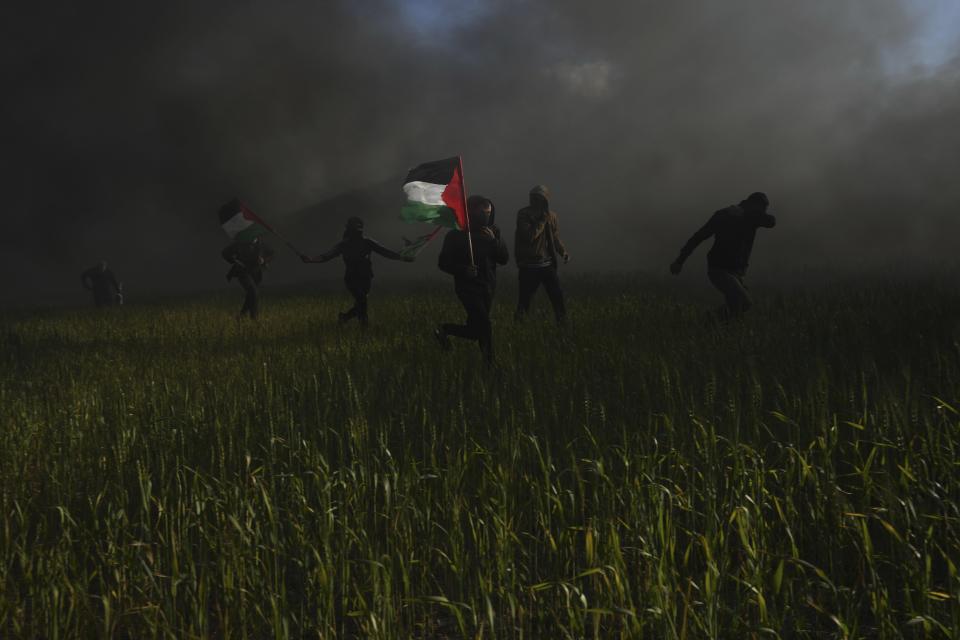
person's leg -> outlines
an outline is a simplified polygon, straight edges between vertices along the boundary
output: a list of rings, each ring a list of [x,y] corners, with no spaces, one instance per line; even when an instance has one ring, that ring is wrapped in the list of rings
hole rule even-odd
[[[480,296],[478,302],[480,303],[474,314],[473,322],[477,329],[479,345],[481,351],[487,364],[492,364],[494,359],[492,333],[492,324],[490,318],[490,314],[492,303],[492,294]]]
[[[453,336],[477,341],[484,358],[489,363],[493,360],[492,340],[492,328],[489,316],[490,308],[490,298],[488,293],[479,292],[458,292],[458,296],[467,315],[466,324],[462,325],[450,324],[440,325],[441,337]],[[440,342],[443,346],[443,338]]]
[[[713,285],[724,295],[725,303],[720,316],[725,319],[739,316],[750,308],[752,304],[749,295],[740,275],[730,271],[711,268],[708,272],[708,277]]]
[[[471,320],[475,312],[473,309],[476,306],[474,294],[466,292],[458,291],[457,296],[461,303],[467,315],[466,324],[445,323],[441,325],[441,329],[446,335],[473,340],[477,339],[476,328]]]
[[[540,274],[538,273],[541,269],[520,268],[518,271],[519,287],[518,298],[518,304],[515,315],[517,319],[521,318],[528,313],[532,298],[540,284]]]
[[[544,287],[552,305],[557,323],[559,324],[564,321],[566,313],[564,295],[559,281],[558,272],[555,267],[541,269],[542,279]]]
[[[109,305],[104,295],[100,291],[96,290],[94,292],[94,302],[96,307],[103,307]]]
[[[257,287],[253,279],[248,274],[244,274],[237,278],[245,293],[245,298],[239,315],[249,314],[251,318],[255,319],[258,315],[259,307],[258,302]]]
[[[338,322],[342,324],[350,320],[358,315],[359,309],[358,293],[355,280],[345,279],[345,286],[352,297],[354,301],[353,306],[349,309],[347,311],[338,313]]]
[[[357,317],[362,327],[368,327],[368,297],[372,283],[368,280],[357,283],[354,295],[356,301]]]

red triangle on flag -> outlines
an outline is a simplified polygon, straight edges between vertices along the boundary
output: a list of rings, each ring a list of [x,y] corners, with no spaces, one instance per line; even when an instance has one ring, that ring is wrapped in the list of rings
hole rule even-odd
[[[467,230],[467,213],[465,207],[465,201],[463,179],[459,166],[454,169],[453,177],[442,193],[441,198],[445,205],[454,211],[458,227],[462,230]]]

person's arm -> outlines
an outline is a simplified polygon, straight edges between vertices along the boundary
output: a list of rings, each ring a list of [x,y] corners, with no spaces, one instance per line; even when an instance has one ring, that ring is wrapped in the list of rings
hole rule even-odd
[[[236,244],[231,244],[224,248],[221,254],[225,261],[232,264],[236,262],[238,257],[237,249]]]
[[[342,254],[343,243],[339,241],[334,247],[318,256],[308,256],[304,254],[300,254],[301,260],[305,263],[324,263]]]
[[[675,274],[679,273],[684,262],[701,243],[716,233],[719,213],[715,213],[706,224],[693,234],[687,242],[681,249],[678,257],[671,265],[671,271]]]
[[[81,282],[84,288],[88,290],[92,290],[92,279],[91,274],[89,269],[82,272],[81,277]]]
[[[558,219],[557,215],[553,212],[549,212],[549,217],[553,243],[558,255],[563,259],[565,263],[569,261],[569,255],[564,245],[559,236]]]
[[[117,280],[114,274],[111,270],[107,270],[107,277],[109,281],[113,286],[116,291],[121,291],[121,284]]]
[[[524,210],[518,214],[517,223],[517,229],[516,233],[518,238],[527,243],[531,243],[540,237],[543,233],[546,227],[547,219],[546,215],[539,213],[533,214],[528,210]]]
[[[406,258],[397,252],[389,249],[385,247],[373,239],[367,238],[368,247],[374,252],[389,259],[396,260],[408,260]],[[413,261],[411,259],[407,261]]]
[[[438,268],[446,273],[455,276],[469,276],[469,269],[473,269],[475,274],[475,268],[467,264],[465,246],[462,240],[464,236],[456,231],[449,231],[445,237],[443,245],[438,258]]]
[[[508,250],[506,244],[502,239],[499,234],[494,231],[495,250],[493,255],[496,262],[501,265],[507,264],[509,257]]]
[[[763,213],[758,216],[758,221],[757,223],[759,227],[768,228],[773,228],[776,224],[776,220],[775,216],[769,214]]]

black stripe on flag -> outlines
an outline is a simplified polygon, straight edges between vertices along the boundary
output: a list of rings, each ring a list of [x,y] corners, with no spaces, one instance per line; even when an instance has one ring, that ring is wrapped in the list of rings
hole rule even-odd
[[[413,182],[426,182],[426,183],[447,185],[451,182],[459,163],[458,156],[446,159],[424,163],[410,170],[403,184]]]
[[[222,206],[219,210],[219,221],[221,225],[229,220],[242,211],[242,204],[239,198],[235,198]]]

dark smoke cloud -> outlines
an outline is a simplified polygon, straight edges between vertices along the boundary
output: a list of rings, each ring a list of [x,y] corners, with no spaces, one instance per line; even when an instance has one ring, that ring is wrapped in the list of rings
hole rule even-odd
[[[216,224],[216,207],[235,193],[313,253],[333,244],[347,215],[361,214],[372,234],[389,245],[420,232],[397,221],[400,182],[408,166],[462,152],[470,190],[492,196],[509,238],[514,212],[533,183],[549,184],[577,270],[632,269],[660,271],[691,232],[714,210],[760,188],[770,194],[782,224],[757,242],[754,273],[786,274],[806,267],[872,269],[897,263],[919,268],[952,259],[960,185],[954,177],[960,154],[958,59],[935,69],[910,67],[905,51],[921,35],[919,15],[900,0],[686,2],[545,0],[448,2],[425,0],[157,3],[25,3],[6,8],[0,53],[7,95],[2,104],[4,205],[0,268],[9,276],[0,300],[80,301],[78,271],[104,256],[134,291],[207,289],[223,286],[219,250],[226,240]],[[305,267],[284,253],[271,281],[338,277],[337,266]],[[434,274],[435,247],[417,265],[396,267],[410,277]]]

